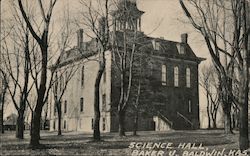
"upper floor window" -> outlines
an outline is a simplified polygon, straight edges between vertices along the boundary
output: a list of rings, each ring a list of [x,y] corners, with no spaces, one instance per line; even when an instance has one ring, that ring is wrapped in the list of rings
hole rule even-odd
[[[174,86],[177,87],[179,86],[179,69],[176,65],[176,67],[174,67]]]
[[[177,46],[177,51],[178,49],[179,54],[185,54],[185,46],[179,43],[175,46]]]
[[[154,70],[152,62],[149,62],[149,73],[150,75],[148,76],[152,76],[153,74],[153,70]]]
[[[82,66],[81,73],[81,85],[83,88],[84,84],[84,66]]]
[[[67,100],[65,100],[64,105],[64,113],[67,113]]]
[[[166,85],[166,71],[167,73],[166,65],[162,65],[162,85]]]
[[[188,112],[191,113],[192,113],[192,104],[190,99],[188,102]]]
[[[152,42],[154,50],[160,50],[160,42],[156,41],[157,40],[152,40]]]
[[[80,98],[80,112],[83,112],[84,108],[84,98]]]
[[[190,68],[186,68],[186,87],[190,88],[191,86],[191,80],[190,82],[191,77]]]

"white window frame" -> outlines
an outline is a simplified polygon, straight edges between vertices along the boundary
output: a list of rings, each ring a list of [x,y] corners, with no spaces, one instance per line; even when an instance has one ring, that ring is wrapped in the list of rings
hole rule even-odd
[[[189,88],[191,87],[191,72],[190,68],[186,68],[186,87]]]
[[[167,69],[166,65],[162,65],[162,72],[161,70],[162,76],[161,81],[163,86],[166,86],[167,82]]]
[[[191,113],[192,113],[192,103],[190,99],[188,102],[188,112]]]
[[[179,68],[180,67],[176,66],[174,68],[174,85],[175,87],[179,87]]]

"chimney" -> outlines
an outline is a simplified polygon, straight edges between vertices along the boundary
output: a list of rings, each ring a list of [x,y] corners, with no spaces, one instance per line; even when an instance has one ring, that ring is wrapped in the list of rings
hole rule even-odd
[[[79,29],[77,32],[77,47],[80,49],[84,48],[83,47],[83,29]]]
[[[188,42],[188,34],[186,33],[182,34],[181,35],[181,42],[187,44]]]

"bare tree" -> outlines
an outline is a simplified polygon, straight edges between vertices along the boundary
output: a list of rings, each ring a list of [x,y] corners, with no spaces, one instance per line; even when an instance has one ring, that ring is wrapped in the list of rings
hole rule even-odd
[[[41,82],[37,85],[39,85],[37,88],[37,100],[34,112],[33,111],[31,133],[30,147],[32,148],[36,148],[40,145],[39,141],[40,137],[40,121],[41,117],[42,109],[44,105],[47,100],[47,96],[49,91],[50,90],[46,89],[47,85],[47,75],[48,55],[48,48],[49,44],[48,42],[49,32],[49,28],[51,20],[53,9],[57,1],[58,0],[50,0],[48,6],[47,13],[44,12],[47,10],[45,10],[43,2],[40,0],[38,0],[38,4],[39,8],[40,8],[43,25],[43,30],[41,30],[41,35],[38,34],[35,30],[31,23],[23,6],[22,1],[23,0],[18,0],[19,7],[22,14],[22,16],[26,23],[29,30],[33,37],[37,42],[40,48],[41,60],[41,71],[40,78],[36,80]]]
[[[89,29],[91,30],[95,37],[96,41],[98,44],[98,58],[97,60],[99,64],[99,68],[96,79],[95,83],[94,104],[94,117],[93,138],[96,142],[101,140],[100,131],[100,96],[100,85],[101,79],[105,69],[106,64],[105,53],[106,51],[110,49],[109,42],[110,38],[110,26],[109,21],[110,7],[109,0],[105,0],[104,3],[104,8],[102,2],[98,0],[97,2],[97,6],[99,6],[97,9],[93,6],[92,1],[87,0],[82,0],[80,1],[84,8],[87,8],[87,12],[82,12],[83,21],[82,23]]]
[[[248,84],[249,80],[248,65],[247,61],[249,57],[247,53],[249,49],[248,44],[249,24],[247,25],[248,16],[247,7],[249,2],[245,0],[226,1],[216,0],[207,1],[193,0],[189,1],[190,3],[198,13],[200,21],[193,16],[182,0],[180,2],[182,8],[192,25],[201,33],[204,38],[216,69],[220,73],[219,77],[219,81],[223,110],[225,114],[225,132],[227,133],[232,131],[230,113],[232,102],[236,103],[239,107],[240,111],[240,134],[239,141],[240,149],[244,150],[248,148],[248,93]],[[232,79],[235,72],[238,77],[239,97],[233,96],[232,89]],[[221,62],[219,56],[225,54],[225,58],[229,58],[230,61]],[[220,48],[220,43],[224,43],[224,47]]]
[[[5,101],[7,91],[8,81],[8,76],[6,75],[7,74],[2,71],[4,70],[0,70],[1,75],[0,78],[0,91],[1,89],[0,96],[0,106],[1,104],[0,112],[1,110],[0,115],[1,115],[0,118],[1,121],[0,122],[1,126],[0,124],[1,130],[0,128],[1,133],[4,133],[4,124],[3,122],[5,106],[6,100]]]
[[[19,15],[14,5],[13,13],[13,17],[15,24],[15,26],[11,34],[8,38],[4,40],[4,47],[5,55],[3,56],[3,60],[6,70],[6,74],[10,76],[10,80],[7,86],[9,92],[13,103],[18,113],[17,123],[16,128],[16,137],[22,139],[23,139],[24,129],[24,115],[26,107],[26,103],[30,89],[29,88],[30,59],[30,52],[29,43],[30,39],[29,36],[29,32],[26,26]],[[13,42],[12,44],[7,41],[7,39]],[[14,49],[11,49],[12,45],[14,45]],[[21,77],[22,74],[23,80]]]
[[[229,32],[225,31],[231,27],[231,23],[228,22],[229,19],[227,17],[231,16],[231,13],[227,11],[226,7],[230,7],[232,5],[228,1],[212,0],[207,1],[193,0],[188,2],[192,8],[188,9],[183,1],[184,0],[180,0],[181,7],[191,23],[195,29],[196,29],[201,33],[204,38],[205,42],[207,46],[214,65],[219,75],[219,81],[221,97],[224,115],[225,123],[225,133],[232,133],[231,121],[230,114],[232,102],[232,84],[233,60],[233,56],[232,52],[230,52],[229,48],[232,44],[231,45],[230,37],[225,37],[233,34],[226,34]],[[193,15],[190,11],[191,9],[195,10],[195,13],[197,13],[198,17]],[[221,47],[220,43],[224,43]],[[224,56],[224,58],[221,57]],[[229,60],[226,59],[229,58]]]
[[[213,128],[217,128],[216,122],[218,109],[220,104],[219,98],[218,81],[216,73],[216,70],[212,67],[214,66],[204,66],[201,71],[200,81],[200,85],[204,88],[206,97],[207,99],[207,107],[208,125],[208,129]]]

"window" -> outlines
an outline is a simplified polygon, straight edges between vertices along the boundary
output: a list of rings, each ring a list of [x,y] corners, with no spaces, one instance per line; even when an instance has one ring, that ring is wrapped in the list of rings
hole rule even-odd
[[[82,124],[82,119],[80,119],[79,124],[80,129],[82,129],[82,125],[81,122]]]
[[[67,100],[65,100],[64,105],[64,113],[67,113]]]
[[[162,85],[164,85],[165,87],[166,83],[166,65],[162,65]]]
[[[160,50],[160,43],[155,40],[152,40],[152,42],[154,50]]]
[[[191,113],[192,111],[192,104],[190,99],[188,102],[188,112]]]
[[[185,46],[179,43],[177,45],[177,49],[180,55],[181,54],[185,54]]]
[[[54,107],[54,116],[56,116],[57,109],[56,104],[55,102]]]
[[[84,84],[84,66],[82,66],[81,73],[81,85],[83,88]]]
[[[92,118],[91,122],[92,130],[94,129],[94,119]]]
[[[177,87],[179,86],[179,68],[178,67],[174,67],[174,86]]]
[[[105,111],[106,109],[106,95],[104,93],[102,96],[102,110]]]
[[[66,120],[64,120],[64,129],[66,129]]]
[[[106,124],[105,123],[106,121],[104,117],[102,123],[103,123],[102,128],[103,131],[107,130],[106,129]]]
[[[190,78],[191,78],[190,68],[186,68],[186,87],[190,88],[191,86]]]
[[[105,84],[106,80],[106,71],[104,69],[103,76],[103,81]]]
[[[155,50],[160,50],[160,43],[158,42],[156,42],[155,46]]]
[[[55,129],[56,124],[54,120],[53,122],[53,128],[55,131]]]
[[[150,61],[149,65],[149,69],[150,73],[149,73],[151,77],[153,74],[153,72],[154,68],[153,70],[153,65]]]
[[[80,98],[80,112],[83,112],[84,108],[84,98]]]

